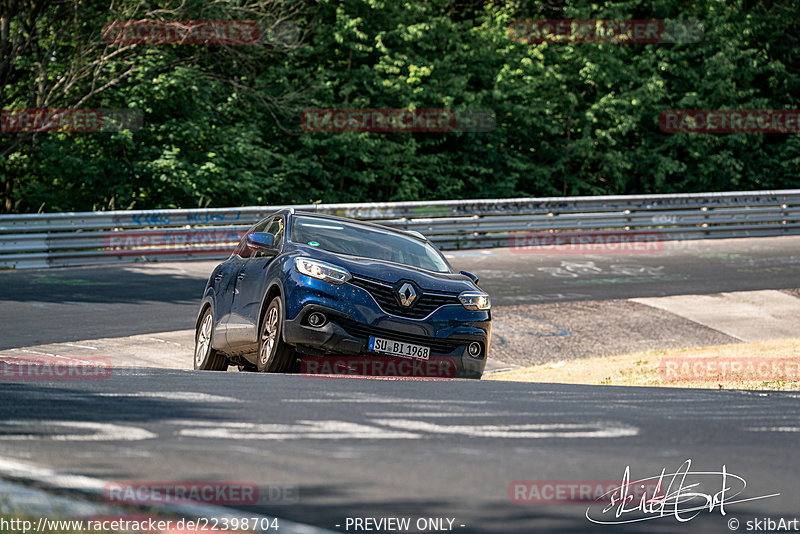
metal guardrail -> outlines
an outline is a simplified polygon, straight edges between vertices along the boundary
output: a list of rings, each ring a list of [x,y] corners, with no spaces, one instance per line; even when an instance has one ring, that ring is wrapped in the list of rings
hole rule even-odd
[[[620,235],[650,232],[665,240],[765,236],[800,235],[800,190],[776,190],[772,191],[619,196],[528,198],[347,204],[319,204],[295,206],[297,210],[351,217],[423,233],[445,250],[511,246],[538,242],[530,236],[553,236],[558,232],[587,233],[610,231]],[[190,259],[210,259],[226,257],[246,230],[254,223],[284,206],[128,211],[11,215],[0,215],[0,268],[33,268]]]

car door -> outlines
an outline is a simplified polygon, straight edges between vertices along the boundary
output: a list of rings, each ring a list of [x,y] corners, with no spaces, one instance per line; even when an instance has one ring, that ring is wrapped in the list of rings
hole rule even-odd
[[[215,312],[219,318],[217,324],[214,336],[224,341],[216,346],[222,347],[227,345],[227,328],[231,317],[232,305],[235,288],[236,276],[239,272],[245,260],[251,252],[246,243],[246,235],[254,230],[255,226],[248,229],[234,250],[230,258],[220,264],[212,275],[212,282],[214,286],[214,296]]]
[[[254,232],[266,232],[275,235],[276,250],[253,249],[249,246],[250,252],[239,267],[234,284],[233,298],[231,308],[231,314],[227,330],[227,341],[229,346],[237,352],[254,352],[257,348],[257,331],[263,297],[266,291],[266,272],[268,267],[282,248],[285,222],[282,216],[276,216],[255,227]]]
[[[214,295],[214,312],[217,319],[216,324],[214,338],[226,341],[225,334],[228,321],[230,317],[230,311],[232,302],[234,273],[236,268],[241,261],[236,255],[232,255],[229,259],[221,263],[212,274],[212,280]]]

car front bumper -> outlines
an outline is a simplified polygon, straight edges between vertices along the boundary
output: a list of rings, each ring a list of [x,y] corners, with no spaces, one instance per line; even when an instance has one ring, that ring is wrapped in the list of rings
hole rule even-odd
[[[439,377],[451,377],[480,378],[485,367],[491,333],[491,323],[488,313],[485,320],[461,322],[446,321],[446,335],[430,335],[430,329],[435,328],[435,324],[419,324],[419,322],[382,314],[383,319],[371,324],[329,306],[311,303],[304,306],[294,319],[285,319],[283,337],[286,342],[297,347],[300,352],[314,356],[326,355],[351,357],[356,356],[368,359],[383,360],[397,358],[368,350],[369,336],[430,347],[431,351],[428,361],[423,368],[418,362],[410,372],[430,373]],[[324,325],[316,327],[309,325],[307,318],[313,312],[323,313],[328,321]],[[482,346],[481,353],[476,357],[469,355],[467,346],[474,341]],[[398,367],[400,373],[412,369],[407,365]],[[352,367],[353,362],[346,359],[339,360]]]

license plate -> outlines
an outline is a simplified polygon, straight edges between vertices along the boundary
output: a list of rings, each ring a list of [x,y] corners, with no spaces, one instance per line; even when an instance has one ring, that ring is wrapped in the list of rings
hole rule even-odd
[[[368,346],[369,350],[385,354],[407,358],[414,358],[428,360],[430,355],[430,348],[413,344],[385,339],[376,337],[370,337]]]

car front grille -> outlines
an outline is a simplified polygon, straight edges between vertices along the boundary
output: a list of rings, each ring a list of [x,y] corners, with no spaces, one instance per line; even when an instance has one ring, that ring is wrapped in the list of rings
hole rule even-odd
[[[457,296],[430,292],[423,290],[412,307],[403,307],[395,299],[394,288],[390,284],[358,275],[352,277],[349,283],[365,290],[371,294],[381,308],[388,314],[415,319],[421,319],[426,317],[441,306],[451,304],[461,304]]]
[[[375,336],[394,341],[400,341],[430,347],[433,352],[446,354],[451,352],[459,347],[468,343],[468,341],[462,341],[444,338],[438,338],[400,332],[394,330],[379,328],[362,324],[347,318],[342,317],[334,319],[347,333],[355,337],[360,338],[367,339],[371,336]]]

